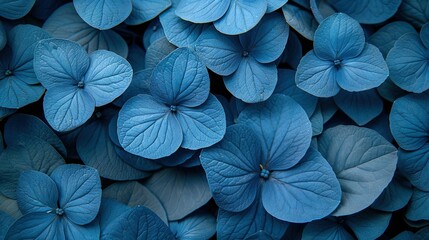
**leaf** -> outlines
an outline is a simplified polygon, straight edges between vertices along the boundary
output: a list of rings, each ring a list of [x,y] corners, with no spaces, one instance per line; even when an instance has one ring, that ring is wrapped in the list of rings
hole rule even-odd
[[[89,93],[75,86],[57,86],[47,91],[44,98],[43,105],[45,117],[49,124],[54,130],[62,132],[72,130],[84,124],[91,116],[95,108],[95,100]]]
[[[200,157],[201,163],[206,173],[208,183],[214,199],[219,207],[227,211],[239,212],[249,207],[254,202],[259,186],[259,175],[260,169],[259,165],[262,158],[261,146],[257,136],[252,129],[244,125],[239,124],[228,127],[224,137],[220,142],[213,146],[202,150]],[[238,196],[241,200],[237,201]]]
[[[100,230],[99,223],[97,219],[88,224],[84,225],[80,225],[76,224],[66,217],[64,217],[59,219],[61,222],[65,237],[65,239],[79,239],[86,240],[99,239],[100,237]]]
[[[2,211],[0,211],[0,220],[2,223],[2,225],[0,227],[0,238],[5,239],[5,237],[9,228],[10,228],[15,221],[15,219],[10,215]]]
[[[332,169],[318,151],[310,148],[302,160],[296,165],[290,169],[271,172],[270,177],[264,184],[262,191],[262,203],[269,214],[281,220],[291,222],[302,223],[320,219],[328,215],[334,211],[340,202],[341,196],[341,190],[338,182]]]
[[[16,192],[17,196],[17,200],[20,211],[24,214],[35,213],[46,213],[52,210],[57,208],[57,202],[59,197],[57,187],[54,181],[47,175],[41,172],[35,171],[25,171],[21,173],[18,183]]]
[[[315,111],[311,116],[310,119],[312,127],[312,136],[320,135],[323,131],[323,116],[322,111],[320,105],[317,105],[317,107]]]
[[[146,207],[154,212],[164,223],[168,224],[167,216],[166,212],[159,199],[147,188],[143,185],[136,181],[129,181],[125,182],[118,182],[111,185],[103,190],[103,197],[106,198],[114,199],[131,207],[137,206],[141,205]]]
[[[195,212],[180,220],[169,223],[170,229],[177,239],[210,239],[216,232],[216,223],[217,225],[216,219],[212,214],[203,212]]]
[[[403,0],[398,11],[398,14],[401,18],[406,20],[412,24],[416,27],[419,28],[424,25],[428,21],[429,17],[429,9],[426,0]]]
[[[229,76],[224,77],[224,83],[229,92],[230,92],[236,97],[247,103],[254,103],[264,101],[271,96],[275,88],[277,81],[277,69],[274,63],[262,64],[256,61],[251,55],[242,59],[236,72]]]
[[[224,16],[218,20],[214,22],[215,28],[220,32],[224,34],[232,35],[236,35],[244,33],[248,31],[254,27],[261,20],[265,13],[267,8],[267,0],[231,0],[230,5]]]
[[[393,136],[400,147],[406,150],[416,150],[423,146],[429,139],[428,133],[429,131],[429,124],[427,120],[429,117],[429,107],[427,103],[428,95],[426,94],[410,94],[396,100],[392,106],[390,114],[390,128]]]
[[[399,149],[398,154],[398,167],[405,178],[406,177],[410,181],[412,185],[420,189],[425,191],[429,191],[429,187],[427,183],[429,180],[429,143],[425,143],[422,147],[416,150],[412,151],[406,151],[402,149]]]
[[[308,93],[317,97],[328,97],[335,96],[339,92],[340,88],[337,82],[338,71],[333,65],[332,61],[324,60],[318,58],[313,50],[310,50],[301,60],[297,68],[295,79],[296,85],[301,89]]]
[[[360,55],[354,58],[350,59],[346,59],[341,62],[341,65],[338,70],[336,79],[340,87],[348,91],[354,92],[357,91],[362,91],[377,87],[384,82],[389,75],[389,70],[385,61],[382,55],[378,49],[374,46],[366,43],[365,47]]]
[[[267,13],[270,13],[275,11],[280,8],[287,2],[289,1],[287,0],[270,0],[272,1],[267,1],[268,5],[267,6]]]
[[[392,213],[381,212],[373,210],[369,208],[356,214],[347,217],[346,220],[347,225],[353,230],[358,239],[376,239],[382,235],[386,230],[392,217]]]
[[[372,204],[392,179],[395,171],[397,160],[397,152],[396,148],[375,131],[370,129],[360,127],[340,125],[329,129],[324,132],[319,139],[318,144],[319,150],[332,167],[340,183],[342,192],[343,192],[341,202],[339,206],[332,215],[337,216],[349,215],[360,211]]]
[[[269,63],[275,61],[281,55],[285,48],[289,34],[289,27],[284,21],[283,17],[280,14],[275,13],[265,16],[267,17],[262,18],[261,22],[248,32],[239,36],[240,41],[244,49],[248,51],[251,56],[255,58],[258,62],[263,63]]]
[[[2,195],[1,193],[0,195],[0,211],[1,211],[13,217],[13,221],[14,220],[19,218],[23,216],[22,215],[21,211],[20,211],[18,206],[17,201]]]
[[[429,193],[425,191],[423,191],[417,188],[414,188],[413,194],[407,209],[405,215],[406,218],[412,221],[427,220],[429,220],[429,215],[426,209],[428,209],[429,201]]]
[[[60,221],[57,220],[57,216],[55,214],[37,213],[31,213],[26,215],[25,215],[16,221],[14,223],[9,229],[6,235],[5,239],[11,240],[12,239],[52,239],[65,240],[64,231]]]
[[[186,169],[176,168],[166,168],[156,173],[150,178],[144,184],[150,191],[156,195],[166,210],[168,220],[173,221],[181,219],[207,203],[211,199],[211,195],[205,174],[198,168],[190,168]]]
[[[134,72],[132,80],[129,86],[122,95],[117,98],[113,103],[117,106],[123,106],[127,100],[139,94],[150,94],[150,77],[152,73],[152,69],[146,69],[136,72]]]
[[[100,206],[101,198],[101,187],[100,178],[96,169],[88,166],[73,164],[66,164],[68,165],[63,165],[57,168],[52,172],[51,177],[57,185],[60,197],[59,200],[59,207],[63,209],[65,214],[69,220],[75,224],[82,225],[87,224],[94,220],[97,215]]]
[[[397,98],[401,97],[407,94],[408,92],[399,87],[388,77],[385,82],[383,82],[378,88],[377,86],[377,91],[381,97],[382,97],[388,101],[390,102],[394,102]]]
[[[262,145],[262,157],[261,162],[263,166],[269,170],[284,170],[290,168],[299,162],[306,153],[310,145],[312,132],[311,124],[304,110],[291,98],[284,95],[276,94],[266,101],[256,105],[252,105],[243,110],[239,116],[237,122],[245,125],[251,128],[256,134]]]
[[[109,228],[112,223],[125,212],[131,209],[130,207],[111,198],[107,198],[103,197],[101,203],[99,213],[100,213],[99,218],[99,222],[101,234],[102,234],[106,231],[105,230]]]
[[[355,239],[343,226],[333,221],[326,219],[322,219],[324,220],[315,221],[308,223],[304,228],[302,236],[302,240],[322,239],[326,239],[351,240]]]
[[[198,58],[198,57],[187,48],[178,48],[172,52],[159,63],[154,69],[151,76],[151,80],[150,91],[152,96],[158,100],[168,105],[190,107],[195,107],[200,105],[206,101],[208,97],[210,88],[210,80],[207,70],[202,62]]]
[[[315,31],[316,31],[318,24],[312,14],[307,10],[301,8],[297,6],[290,4],[286,4],[282,7],[282,11],[287,23],[294,29],[304,37],[309,40],[313,40]]]
[[[1,13],[0,11],[0,16],[5,18],[8,19],[13,20],[21,18],[25,16],[30,11],[34,4],[36,0],[16,0],[12,1],[1,1],[0,4],[0,9],[2,9]]]
[[[195,43],[195,51],[200,58],[202,62],[204,62],[209,69],[218,74],[224,76],[230,75],[236,71],[240,64],[242,57],[243,50],[238,38],[233,36],[223,35],[217,31],[213,28],[209,28],[202,32],[202,33]]]
[[[396,211],[406,206],[411,198],[413,192],[412,189],[412,185],[406,180],[396,174],[395,175],[391,182],[383,191],[382,193],[371,206],[374,209],[391,212]],[[400,161],[400,158],[397,160]],[[398,154],[399,156],[399,151]]]
[[[124,213],[119,217],[115,219],[103,233],[101,237],[103,239],[134,239],[138,240],[151,239],[175,239],[174,235],[171,232],[167,226],[152,212],[148,209],[142,206],[138,206],[129,210]]]
[[[220,141],[224,137],[226,126],[226,118],[222,106],[214,95],[209,95],[208,99],[201,105],[193,108],[182,106],[177,107],[176,117],[183,131],[183,140],[181,147],[192,150],[195,150],[208,147]]]
[[[138,25],[148,21],[151,20],[156,17],[162,12],[171,6],[171,1],[169,0],[161,0],[163,1],[155,0],[146,0],[142,1],[136,0],[132,0],[132,9],[131,13],[125,21],[126,24],[133,25]]]
[[[401,37],[396,41],[394,47],[389,52],[386,59],[390,72],[390,76],[393,82],[404,90],[411,92],[420,93],[428,89],[429,89],[429,84],[426,80],[429,76],[429,64],[427,61],[427,57],[429,54],[429,49],[425,48],[418,35],[414,33],[407,33]]]
[[[19,79],[15,76],[3,78],[3,76],[0,76],[1,80],[0,81],[0,106],[3,108],[17,109],[37,101],[41,98],[43,94],[45,89],[40,85],[28,85],[24,82]],[[4,70],[0,65],[0,71]]]
[[[245,240],[273,240],[272,236],[271,236],[267,233],[263,231],[262,232],[261,230],[245,238]]]
[[[420,40],[421,40],[423,44],[426,49],[429,49],[429,40],[427,38],[429,35],[429,24],[424,24],[426,25],[423,25],[420,31]]]
[[[132,44],[130,47],[130,50],[128,55],[127,56],[127,61],[129,62],[133,69],[133,72],[134,74],[145,69],[145,58],[146,52],[144,48],[136,44]],[[148,28],[147,31],[149,30]]]
[[[147,49],[147,50],[145,58],[145,68],[148,69],[154,69],[159,62],[174,50],[177,48],[169,42],[168,41],[165,37],[164,37],[157,40],[150,45]]]
[[[259,231],[263,231],[271,235],[275,239],[280,239],[286,231],[289,225],[290,224],[275,218],[266,212],[259,197],[245,210],[240,212],[229,212],[219,208],[218,216],[217,235],[219,239],[243,239],[251,236]]]
[[[302,45],[296,33],[292,31],[289,31],[289,35],[287,44],[285,49],[281,56],[276,60],[276,64],[279,65],[279,63],[285,64],[289,65],[292,69],[296,69],[303,55]]]
[[[182,0],[177,4],[175,14],[184,20],[195,23],[204,23],[213,22],[221,18],[227,11],[232,1],[230,0],[225,1],[223,0],[216,0],[212,1],[204,0],[197,1],[189,0]]]
[[[103,0],[98,0],[90,2],[83,0],[74,0],[73,3],[75,8],[80,17],[87,23],[93,27],[102,30],[110,29],[118,25],[126,19],[130,14],[132,10],[132,0],[119,0],[115,1]]]
[[[7,37],[5,29],[3,24],[0,20],[0,50],[2,50],[6,45],[7,41]]]
[[[153,97],[149,95],[142,94],[132,98],[125,103],[119,113],[118,122],[118,133],[119,141],[126,151],[139,156],[151,159],[155,159],[171,155],[179,148],[183,140],[183,133],[182,128],[174,113],[165,105],[156,101]]]
[[[129,51],[126,41],[117,33],[112,30],[101,30],[94,28],[86,23],[77,13],[72,3],[67,3],[55,10],[43,24],[43,29],[50,33],[53,37],[70,40],[78,43],[89,53],[102,49],[112,51],[123,57],[127,57]]]

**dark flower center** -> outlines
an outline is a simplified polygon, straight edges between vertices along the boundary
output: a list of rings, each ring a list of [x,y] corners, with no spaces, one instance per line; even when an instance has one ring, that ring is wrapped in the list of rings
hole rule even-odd
[[[60,208],[56,208],[55,212],[57,215],[62,216],[64,214],[64,210]]]
[[[270,174],[270,170],[269,172],[266,168],[265,170],[261,164],[260,165],[260,169],[261,169],[260,173],[260,177],[265,178],[263,179],[268,179]]]
[[[10,70],[6,70],[4,74],[6,75],[4,76],[10,76],[14,73]]]
[[[77,87],[80,88],[84,88],[84,84],[85,85],[83,81],[79,81],[81,82],[78,82]]]
[[[170,106],[170,111],[175,112],[177,111],[177,106],[173,105]]]
[[[340,63],[341,65],[342,60],[336,59],[334,61],[334,65],[338,67],[339,67]]]
[[[243,57],[247,57],[249,54],[249,52],[247,51],[243,51],[242,54]]]

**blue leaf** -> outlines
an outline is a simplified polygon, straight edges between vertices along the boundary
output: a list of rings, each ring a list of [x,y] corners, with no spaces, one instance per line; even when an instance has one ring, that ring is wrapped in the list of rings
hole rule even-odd
[[[333,99],[334,98],[322,98],[318,100],[320,101],[319,102],[322,112],[324,123],[328,122],[334,115],[337,112],[338,108],[335,103]]]
[[[426,49],[429,49],[429,41],[427,37],[429,36],[429,24],[424,24],[426,25],[423,25],[420,31],[420,38],[422,42]]]
[[[275,88],[277,81],[277,69],[275,63],[262,64],[257,61],[251,56],[247,56],[242,59],[237,70],[232,75],[223,77],[226,88],[236,97],[248,103],[254,103],[264,101],[271,96]]]
[[[138,206],[129,210],[114,220],[109,226],[103,233],[101,237],[103,239],[110,239],[114,240],[119,239],[134,239],[138,240],[153,239],[162,239],[171,240],[175,239],[174,236],[165,223],[164,223],[152,212],[148,209],[142,206]]]
[[[119,141],[126,151],[146,158],[155,159],[168,156],[177,150],[182,143],[183,139],[183,131],[176,116],[166,105],[159,103],[150,95],[141,94],[132,98],[125,103],[119,113],[118,122],[118,133]]]
[[[398,16],[414,25],[415,27],[419,28],[424,25],[427,21],[429,17],[428,7],[427,0],[403,0],[401,5],[398,11]]]
[[[336,13],[335,9],[326,1],[318,0],[310,0],[310,8],[316,20],[320,23],[327,17]]]
[[[382,97],[388,101],[393,102],[398,98],[403,96],[407,94],[408,92],[397,86],[390,78],[387,78],[385,82],[383,82],[378,88],[377,86],[377,91],[381,97]]]
[[[112,52],[104,50],[100,50],[92,53],[90,56],[90,64],[83,80],[84,85],[82,88],[90,94],[94,98],[96,107],[101,106],[111,102],[125,91],[128,87],[132,79],[133,71],[130,64],[123,58]]]
[[[298,66],[295,78],[296,85],[303,90],[317,97],[330,97],[335,95],[339,92],[340,88],[337,82],[337,75],[338,73],[332,62],[333,61],[323,60],[318,58],[313,50],[311,50],[302,58]]]
[[[202,62],[198,58],[198,57],[187,48],[178,48],[171,53],[160,62],[154,69],[152,73],[150,89],[152,96],[158,100],[168,105],[190,107],[195,107],[200,105],[206,101],[208,97],[210,88],[210,80],[207,70]]]
[[[234,118],[233,111],[231,108],[230,104],[228,100],[225,96],[221,95],[215,95],[217,99],[221,104],[225,113],[226,121],[226,126],[230,126],[230,125],[234,124]]]
[[[176,116],[179,123],[183,131],[183,140],[181,147],[188,149],[195,150],[210,146],[220,141],[224,137],[226,126],[226,118],[222,106],[215,96],[210,94],[207,100],[202,105],[195,107],[178,106]]]
[[[272,236],[270,235],[264,231],[261,230],[245,238],[245,240],[273,240]]]
[[[173,221],[181,219],[207,203],[211,198],[210,190],[204,172],[199,168],[190,168],[186,169],[176,168],[167,168],[156,173],[145,182],[145,186],[153,193],[156,195],[166,210],[168,220]]]
[[[134,72],[132,80],[129,86],[121,96],[116,99],[113,103],[117,106],[123,106],[127,100],[139,94],[150,94],[150,77],[152,73],[152,69],[146,69],[136,72]]]
[[[302,160],[295,166],[287,170],[271,172],[270,177],[265,183],[262,189],[262,202],[268,213],[277,218],[284,221],[302,223],[311,221],[325,217],[335,210],[340,202],[341,196],[341,192],[340,185],[327,161],[321,155],[318,151],[310,148]]]
[[[164,166],[171,167],[177,166],[183,164],[194,155],[195,155],[195,151],[186,149],[184,148],[179,148],[177,151],[170,155],[169,156],[157,159],[156,158],[156,163],[161,164]]]
[[[96,169],[84,165],[68,164],[67,165],[63,165],[57,168],[52,172],[51,177],[57,185],[60,197],[58,202],[60,208],[64,210],[64,213],[70,221],[76,224],[81,225],[87,224],[94,220],[97,215],[100,206],[101,198],[101,187],[100,178]]]
[[[383,191],[381,195],[377,198],[371,206],[371,208],[383,211],[391,212],[396,211],[406,206],[411,198],[413,192],[411,184],[401,176],[397,172],[394,177],[387,187]],[[400,161],[400,159],[397,160]]]
[[[425,143],[422,147],[414,151],[406,151],[402,149],[399,149],[398,154],[398,167],[403,175],[410,181],[412,185],[420,189],[425,191],[429,191],[428,180],[429,182],[429,143]]]
[[[195,43],[195,50],[198,55],[202,61],[206,64],[207,68],[220,75],[225,76],[229,75],[235,72],[239,66],[242,58],[243,50],[238,38],[234,36],[223,35],[215,30],[214,28],[209,28],[203,32]]]
[[[317,105],[317,107],[313,114],[311,115],[310,119],[312,127],[312,136],[315,136],[321,134],[323,131],[323,126],[324,122],[323,115],[320,105]]]
[[[157,40],[150,45],[147,49],[146,55],[145,58],[145,68],[148,69],[154,69],[159,62],[174,50],[177,48],[169,42],[165,37],[164,37]]]
[[[118,25],[126,19],[130,14],[132,10],[132,0],[118,0],[114,1],[104,0],[98,0],[89,2],[85,0],[74,0],[73,3],[79,16],[87,23],[93,27],[102,30],[110,29]]]
[[[229,7],[224,16],[218,20],[214,22],[215,28],[220,32],[224,34],[232,35],[236,35],[244,33],[255,27],[265,14],[267,7],[267,0],[231,0]]]
[[[25,16],[30,11],[34,4],[36,0],[15,0],[13,1],[0,1],[0,9],[2,9],[1,13],[0,11],[0,16],[5,18],[8,19],[13,20],[21,18]]]
[[[54,0],[48,0],[42,1],[38,0],[40,1],[36,1],[31,10],[31,15],[41,20],[45,20],[59,7],[64,3],[62,1]]]
[[[286,4],[282,7],[282,11],[287,23],[299,33],[304,37],[309,40],[313,40],[315,31],[316,31],[318,24],[312,14],[307,10],[291,4]]]
[[[1,193],[0,196],[0,210],[13,217],[14,220],[19,218],[22,217],[22,214],[18,206],[17,201],[2,195]]]
[[[41,172],[35,171],[26,171],[22,172],[18,181],[17,190],[16,190],[18,206],[22,214],[35,213],[35,212],[46,213],[50,212],[52,209],[56,209],[59,195],[57,187],[54,181],[47,175]]]
[[[289,30],[288,25],[284,21],[283,17],[280,14],[274,13],[268,15],[262,19],[258,25],[248,32],[239,36],[240,41],[244,49],[248,51],[249,55],[255,58],[258,62],[263,63],[267,63],[275,61],[281,55],[285,48],[287,42]]]
[[[267,7],[267,13],[270,13],[275,11],[280,8],[287,2],[289,1],[287,0],[271,0],[266,2],[268,3]]]
[[[143,47],[146,49],[154,42],[159,39],[165,37],[166,37],[163,26],[160,21],[159,18],[153,19],[155,20],[150,21],[149,25],[146,29],[143,35]],[[166,13],[168,11],[167,9]]]
[[[429,95],[425,94],[410,94],[396,100],[392,106],[390,114],[390,128],[393,136],[400,147],[406,150],[416,150],[423,146],[429,139],[428,133],[429,131],[429,122],[427,121],[429,118],[429,107],[427,103]]]
[[[353,230],[358,239],[376,239],[382,235],[386,230],[389,225],[392,215],[391,213],[381,212],[373,210],[369,208],[365,210],[353,215],[347,217],[345,221],[349,227]]]
[[[252,205],[243,211],[239,212],[229,212],[219,208],[218,216],[217,235],[218,239],[243,239],[251,236],[259,231],[263,231],[273,236],[274,239],[280,239],[287,229],[290,224],[275,218],[266,212],[259,197],[258,196]]]
[[[192,0],[181,0],[178,4],[175,11],[176,15],[185,20],[190,22],[197,23],[204,23],[213,22],[219,19],[224,16],[231,4],[232,0],[212,0],[214,1],[206,0],[202,0],[198,1]]]
[[[276,94],[266,101],[256,105],[252,105],[243,110],[239,116],[238,123],[247,125],[254,130],[262,144],[262,165],[269,170],[284,170],[293,166],[299,162],[306,153],[310,145],[312,133],[311,124],[304,110],[292,98],[280,94]]]
[[[82,226],[77,224],[73,222],[68,218],[66,217],[62,217],[64,218],[60,218],[61,225],[64,232],[65,239],[80,239],[85,240],[100,239],[100,228],[98,220],[96,220],[88,224]]]
[[[142,0],[132,0],[132,9],[131,13],[125,21],[126,24],[133,25],[138,25],[148,21],[151,20],[156,17],[162,12],[172,5],[170,0],[146,0],[140,1]]]
[[[38,79],[47,90],[51,89],[54,87],[64,87],[77,86],[79,82],[83,80],[84,76],[88,69],[90,64],[90,58],[83,48],[77,43],[61,39],[46,39],[39,42],[36,46],[34,52],[34,70]]]
[[[55,10],[43,24],[43,29],[50,33],[53,37],[58,38],[65,39],[79,43],[89,54],[94,51],[103,49],[112,51],[123,57],[128,56],[128,47],[126,42],[119,34],[112,30],[100,30],[92,27],[85,22],[77,13],[72,3],[68,3]]]
[[[105,230],[109,228],[112,223],[113,222],[125,212],[131,209],[130,207],[111,198],[107,198],[103,197],[101,203],[99,211],[99,222],[101,234],[102,234],[106,231]]]
[[[208,28],[209,24],[195,24],[191,22],[186,21],[182,19],[175,14],[175,8],[171,8],[164,12],[160,16],[160,21],[164,30],[165,35],[170,42],[175,45],[179,47],[183,47],[192,46],[196,42],[198,38],[204,30]]]
[[[216,218],[211,214],[203,212],[195,212],[180,220],[172,222],[171,221],[169,225],[171,230],[177,239],[185,240],[198,239],[210,239],[216,232]]]
[[[429,192],[423,191],[417,188],[414,188],[413,194],[412,196],[406,212],[405,215],[406,218],[412,221],[427,220],[429,220],[429,214],[427,210],[429,206]]]
[[[289,31],[289,35],[285,50],[284,51],[280,57],[276,62],[277,65],[282,64],[288,64],[292,69],[296,69],[303,55],[302,45],[296,33],[292,31]]]
[[[84,124],[91,116],[95,108],[95,100],[89,93],[75,86],[64,86],[62,87],[58,86],[53,88],[52,88],[46,92],[43,103],[45,116],[47,121],[54,130],[62,132],[72,130]]]
[[[407,33],[401,37],[396,41],[394,47],[389,52],[386,59],[390,72],[390,76],[393,82],[401,88],[410,92],[420,93],[428,89],[429,89],[429,84],[427,80],[429,77],[429,64],[427,61],[427,57],[429,50],[423,44],[418,34],[412,33]]]
[[[0,107],[0,120],[12,114],[17,110],[15,109],[13,109]]]
[[[352,234],[349,233],[342,225],[328,219],[322,219],[324,220],[309,222],[305,227],[302,236],[302,240],[313,240],[317,239],[338,240],[351,240],[355,239]]]
[[[16,239],[50,239],[65,240],[64,231],[61,222],[57,220],[57,215],[53,214],[39,213],[30,213],[17,220],[10,228],[7,233],[5,239],[9,240]]]
[[[0,237],[1,239],[5,239],[5,237],[9,228],[10,228],[15,221],[15,219],[10,215],[2,211],[0,211],[0,222],[2,222],[2,224],[0,227]]]
[[[16,109],[37,101],[41,98],[45,90],[41,85],[29,85],[19,79],[15,76],[9,76],[11,77],[2,78],[5,76],[0,76],[1,80],[0,81],[0,106],[3,108]],[[0,71],[3,72],[4,68],[0,65]]]
[[[140,205],[148,208],[154,212],[164,223],[168,224],[167,216],[166,212],[159,199],[148,189],[143,185],[136,181],[129,181],[125,182],[121,182],[115,183],[111,185],[103,190],[103,197],[106,198],[114,199],[131,207]]]
[[[137,72],[145,69],[145,57],[146,53],[145,49],[136,44],[133,44],[129,47],[130,49],[129,53],[127,57],[127,61],[131,64],[134,74],[137,73]]]
[[[259,188],[260,180],[259,175],[260,169],[259,165],[263,156],[261,151],[262,147],[256,134],[251,129],[244,125],[239,124],[228,127],[224,138],[217,144],[209,148],[202,150],[200,157],[201,163],[206,173],[208,182],[214,199],[219,207],[225,210],[236,212],[242,211],[250,206],[254,201]],[[239,196],[240,201],[236,201]]]
[[[340,216],[352,214],[360,211],[372,204],[392,179],[395,171],[397,160],[397,151],[395,147],[375,131],[370,129],[360,127],[340,125],[324,131],[318,142],[319,150],[332,167],[340,183],[343,192],[341,202],[339,206],[332,215],[336,216]]]
[[[380,115],[383,109],[383,101],[374,89],[364,91],[360,92],[348,92],[343,90],[339,92],[335,97],[334,95],[334,100],[338,107],[348,116],[360,126],[364,125]]]
[[[396,0],[384,2],[385,1],[373,1],[369,0],[359,1],[355,1],[341,0],[337,1],[329,0],[328,3],[339,12],[343,12],[349,15],[361,23],[366,24],[374,24],[384,22],[395,14],[401,4],[402,0]]]
[[[376,131],[381,135],[387,140],[390,142],[393,142],[394,140],[393,136],[392,135],[391,130],[389,126],[389,112],[385,109],[384,109],[381,114],[376,118],[364,126],[365,127],[372,129]]]

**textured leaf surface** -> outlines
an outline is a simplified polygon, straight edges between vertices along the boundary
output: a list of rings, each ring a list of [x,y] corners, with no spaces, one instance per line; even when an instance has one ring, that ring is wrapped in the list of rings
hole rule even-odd
[[[136,25],[141,24],[150,20],[156,17],[157,16],[166,9],[171,6],[171,1],[169,0],[145,0],[141,1],[137,0],[132,0],[132,9],[131,13],[125,21],[125,23],[129,24],[130,25]]]
[[[18,19],[23,17],[30,11],[34,4],[36,0],[15,0],[11,1],[1,1],[0,4],[0,9],[2,9],[1,13],[0,11],[0,16],[5,18],[8,19],[13,20]]]
[[[177,239],[183,239],[181,240],[190,239],[210,239],[216,232],[216,223],[217,225],[216,219],[212,214],[203,212],[195,212],[184,218],[178,221],[172,222],[171,221],[169,225],[171,230]]]
[[[382,193],[377,199],[371,206],[372,208],[383,211],[391,212],[396,211],[406,206],[411,198],[413,193],[412,186],[408,181],[401,177],[396,174],[388,186],[384,189]],[[398,153],[398,166],[401,161],[400,151]],[[402,172],[402,167],[397,167],[400,168]]]
[[[294,5],[290,4],[286,4],[282,7],[282,11],[287,23],[299,33],[304,37],[310,40],[313,40],[315,31],[316,31],[318,24],[311,12]]]
[[[158,63],[169,54],[174,50],[177,48],[169,42],[165,37],[163,37],[153,42],[147,49],[147,50],[145,58],[145,68],[147,69],[151,69],[155,68]]]
[[[315,240],[320,238],[324,239],[337,240],[350,240],[355,239],[352,234],[349,233],[344,227],[337,223],[333,221],[327,219],[323,219],[323,220],[311,222],[306,225],[302,234],[302,240]]]
[[[195,23],[204,23],[213,22],[217,20],[223,16],[227,11],[229,7],[232,0],[202,0],[198,1],[190,0],[181,0],[177,6],[175,13],[181,18],[187,21]]]
[[[347,217],[346,222],[347,224],[353,231],[358,238],[359,239],[376,239],[382,235],[386,230],[389,225],[392,215],[391,213],[382,212],[373,210],[369,208],[356,214]]]
[[[427,220],[429,220],[429,214],[427,210],[429,205],[429,192],[427,192],[414,188],[414,191],[407,209],[405,216],[408,219],[412,221]]]
[[[52,239],[65,240],[64,231],[62,230],[62,226],[60,222],[56,220],[56,214],[47,214],[44,212],[42,213],[31,213],[24,216],[16,221],[10,228],[5,238],[6,239]]]
[[[427,183],[429,180],[429,143],[425,143],[422,147],[414,151],[406,151],[399,148],[398,155],[398,167],[403,175],[410,181],[412,185],[420,189],[425,191],[429,191],[429,187]]]

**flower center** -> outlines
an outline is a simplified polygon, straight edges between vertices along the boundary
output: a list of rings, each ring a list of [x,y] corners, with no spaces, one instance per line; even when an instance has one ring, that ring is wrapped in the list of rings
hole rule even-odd
[[[177,106],[173,105],[172,106],[171,104],[170,109],[172,112],[176,112],[177,110]]]
[[[55,213],[60,216],[64,214],[64,210],[60,208],[56,208]]]
[[[4,74],[6,75],[4,76],[10,76],[14,73],[10,70],[6,70]]]
[[[338,67],[341,63],[342,61],[343,60],[335,59],[334,61],[334,65]]]
[[[247,57],[249,54],[249,52],[247,51],[243,51],[242,54],[243,57]]]
[[[80,88],[84,88],[84,84],[85,85],[83,81],[79,81],[81,82],[78,82],[77,87]]]
[[[261,170],[260,173],[260,177],[265,178],[263,179],[268,179],[270,174],[270,170],[269,172],[266,168],[265,170],[261,164],[259,165]]]

